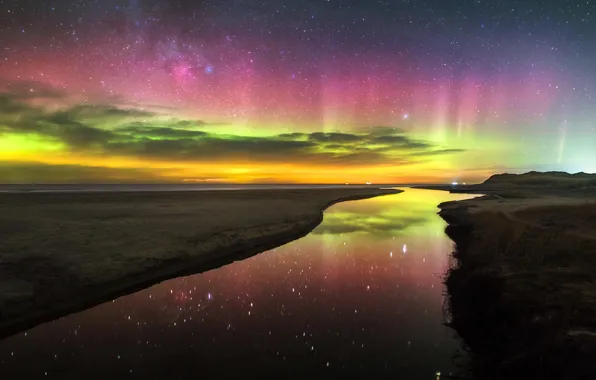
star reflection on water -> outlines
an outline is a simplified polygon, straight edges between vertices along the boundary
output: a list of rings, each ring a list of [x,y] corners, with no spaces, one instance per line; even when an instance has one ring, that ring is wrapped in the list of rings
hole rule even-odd
[[[324,374],[359,371],[376,374],[390,374],[412,379],[433,379],[438,371],[448,373],[454,370],[452,359],[460,344],[442,324],[443,289],[441,275],[446,271],[452,244],[444,233],[445,223],[436,215],[438,203],[471,197],[434,191],[410,189],[400,194],[335,205],[326,211],[324,222],[306,237],[248,259],[200,274],[174,279],[15,335],[0,342],[0,378],[196,378],[197,374],[269,372],[300,374]]]

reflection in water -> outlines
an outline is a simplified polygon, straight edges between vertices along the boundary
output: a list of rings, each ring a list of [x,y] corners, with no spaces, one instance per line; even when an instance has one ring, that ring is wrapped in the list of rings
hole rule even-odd
[[[434,379],[437,371],[445,373],[452,370],[452,358],[459,344],[442,324],[443,289],[440,276],[447,268],[451,242],[444,234],[445,223],[435,214],[440,202],[471,197],[424,190],[408,190],[401,194],[336,205],[326,211],[324,222],[309,236],[265,253],[204,273],[172,280],[38,327],[0,342],[0,378],[198,378],[209,373],[218,375],[258,370],[278,371],[294,374],[363,371],[376,376],[389,373],[407,378]]]

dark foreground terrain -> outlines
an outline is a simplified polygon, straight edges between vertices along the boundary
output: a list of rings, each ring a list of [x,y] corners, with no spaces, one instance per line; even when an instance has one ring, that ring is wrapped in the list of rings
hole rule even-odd
[[[452,268],[445,280],[449,296],[448,322],[461,336],[470,353],[470,369],[476,379],[596,379],[596,283],[596,194],[593,175],[569,175],[562,173],[530,173],[520,176],[502,175],[470,188],[476,192],[485,192],[492,195],[465,201],[440,204],[440,215],[448,222],[447,233],[457,243]]]
[[[37,324],[179,275],[195,273],[247,257],[304,236],[322,221],[322,210],[337,202],[398,193],[397,189],[330,189],[181,192],[51,193],[0,194],[0,336],[6,336]]]

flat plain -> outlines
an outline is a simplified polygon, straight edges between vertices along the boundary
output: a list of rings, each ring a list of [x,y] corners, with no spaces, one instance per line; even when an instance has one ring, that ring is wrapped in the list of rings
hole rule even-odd
[[[0,196],[0,336],[6,336],[34,325],[180,275],[198,273],[278,246],[305,235],[322,221],[324,209],[337,202],[398,193],[400,190],[369,188],[346,188],[327,189],[210,191],[191,192],[5,193]]]

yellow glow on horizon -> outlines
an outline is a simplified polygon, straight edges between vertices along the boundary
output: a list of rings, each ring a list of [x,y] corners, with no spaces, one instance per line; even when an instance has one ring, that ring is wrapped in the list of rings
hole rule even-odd
[[[382,165],[333,165],[257,162],[218,162],[214,163],[183,161],[152,160],[130,157],[100,157],[78,153],[54,151],[33,153],[21,150],[3,151],[0,155],[0,162],[39,163],[49,165],[74,165],[118,169],[142,169],[151,171],[159,178],[172,182],[214,180],[225,182],[247,182],[310,183],[364,184],[368,182],[373,184],[392,183],[425,183],[450,182],[457,170],[449,161],[436,158],[417,163],[403,165],[387,163]]]

